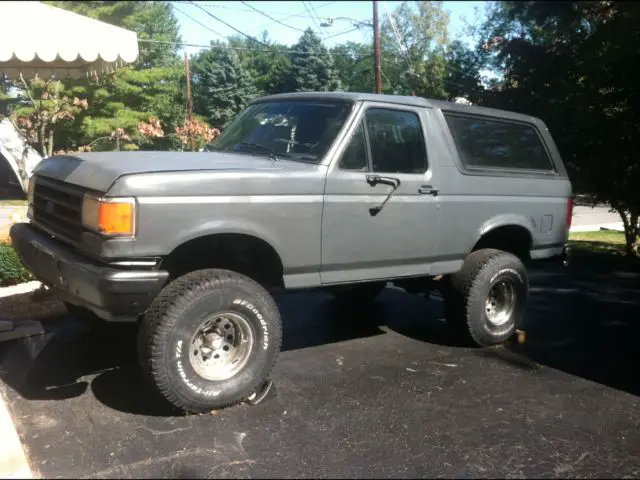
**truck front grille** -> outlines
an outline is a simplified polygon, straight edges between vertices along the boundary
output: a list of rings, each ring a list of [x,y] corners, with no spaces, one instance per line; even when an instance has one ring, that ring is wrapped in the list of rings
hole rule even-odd
[[[74,243],[79,243],[82,239],[83,228],[82,223],[82,201],[85,190],[80,187],[48,178],[36,177],[34,188],[33,211],[33,220],[35,224],[44,227],[53,234]]]

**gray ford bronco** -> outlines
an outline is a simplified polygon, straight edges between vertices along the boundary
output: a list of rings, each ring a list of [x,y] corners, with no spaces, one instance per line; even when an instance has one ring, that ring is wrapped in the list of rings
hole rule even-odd
[[[25,265],[65,301],[71,314],[88,322],[138,322],[140,363],[151,383],[172,405],[189,412],[204,412],[251,399],[268,380],[281,346],[282,330],[278,308],[271,295],[275,289],[326,289],[343,302],[372,302],[389,281],[411,293],[425,294],[435,282],[443,295],[447,323],[460,335],[481,347],[501,343],[513,335],[525,312],[528,290],[527,261],[549,259],[564,262],[572,209],[571,184],[551,135],[542,120],[514,113],[421,98],[352,93],[296,93],[263,97],[252,102],[205,152],[104,152],[49,157],[40,163],[29,182],[29,223],[14,224],[10,236]]]

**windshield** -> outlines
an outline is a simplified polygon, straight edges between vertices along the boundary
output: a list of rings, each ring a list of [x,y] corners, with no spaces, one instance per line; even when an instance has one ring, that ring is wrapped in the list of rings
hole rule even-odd
[[[316,163],[320,161],[326,153],[344,124],[353,106],[352,102],[318,100],[286,100],[262,102],[250,105],[243,113],[236,118],[207,150],[258,154]]]

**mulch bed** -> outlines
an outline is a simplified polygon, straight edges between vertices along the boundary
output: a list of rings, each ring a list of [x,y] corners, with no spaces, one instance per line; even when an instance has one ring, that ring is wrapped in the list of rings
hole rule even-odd
[[[51,292],[43,289],[40,289],[29,293],[12,295],[4,298],[0,298],[0,320],[12,321],[15,322],[23,320],[41,321],[52,321],[62,318],[68,314],[63,303],[56,298]]]

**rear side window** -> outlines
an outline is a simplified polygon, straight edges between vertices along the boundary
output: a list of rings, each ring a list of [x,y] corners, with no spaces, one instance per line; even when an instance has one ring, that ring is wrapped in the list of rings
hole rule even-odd
[[[524,124],[499,121],[485,118],[477,118],[457,115],[443,112],[462,162],[468,168],[487,168],[553,171],[554,168],[540,137],[534,127]]]

